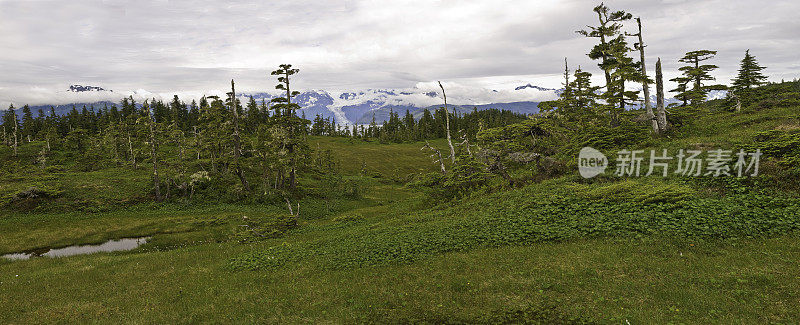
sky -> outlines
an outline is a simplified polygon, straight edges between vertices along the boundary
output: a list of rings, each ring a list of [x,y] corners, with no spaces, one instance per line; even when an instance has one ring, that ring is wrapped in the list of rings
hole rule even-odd
[[[421,1],[398,0],[380,1],[340,0],[310,1],[274,1],[74,0],[68,1],[0,0],[0,106],[31,104],[59,104],[81,99],[66,91],[71,84],[92,85],[114,90],[117,95],[132,91],[144,96],[196,96],[222,93],[234,77],[240,91],[261,91],[273,89],[276,79],[268,74],[280,64],[290,63],[301,70],[293,84],[300,90],[314,89],[342,91],[376,88],[432,88],[437,79],[463,90],[507,90],[527,83],[560,89],[565,56],[573,70],[577,65],[595,74],[597,83],[602,83],[600,69],[586,55],[595,40],[581,37],[575,31],[597,23],[597,16],[591,11],[598,1],[561,0]],[[751,0],[614,0],[604,2],[613,10],[624,10],[642,18],[649,73],[653,76],[655,59],[661,57],[667,79],[677,76],[678,60],[686,51],[705,49],[720,51],[712,63],[721,67],[713,73],[721,83],[730,83],[747,48],[765,67],[771,81],[800,78],[800,0],[755,1]],[[635,24],[628,23],[625,30],[634,32]]]

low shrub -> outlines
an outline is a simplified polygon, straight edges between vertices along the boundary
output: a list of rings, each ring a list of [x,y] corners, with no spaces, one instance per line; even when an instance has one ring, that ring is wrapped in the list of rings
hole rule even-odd
[[[349,214],[344,214],[333,218],[333,221],[336,222],[344,223],[353,222],[363,221],[364,217],[360,214],[356,213],[347,213]]]
[[[438,207],[409,216],[409,220],[426,220],[400,227],[361,226],[356,230],[340,235],[298,245],[245,254],[231,259],[230,264],[233,269],[260,269],[281,266],[288,262],[303,261],[319,263],[321,268],[346,268],[411,262],[437,254],[481,248],[595,237],[637,238],[652,237],[689,238],[695,240],[726,238],[755,237],[794,233],[800,230],[800,199],[749,193],[742,194],[732,193],[727,196],[696,198],[688,187],[674,184],[663,184],[647,189],[638,184],[627,183],[619,186],[606,186],[589,193],[597,195],[626,191],[627,200],[589,200],[573,194],[575,189],[565,188],[560,191],[544,191],[535,185],[511,191],[484,196],[474,196],[456,205]]]

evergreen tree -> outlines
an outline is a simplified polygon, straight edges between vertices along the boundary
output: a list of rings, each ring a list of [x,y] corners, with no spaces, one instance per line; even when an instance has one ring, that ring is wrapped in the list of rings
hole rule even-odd
[[[691,80],[686,77],[679,76],[669,80],[677,84],[675,89],[669,90],[677,94],[674,97],[682,102],[681,106],[687,106],[690,98],[690,95],[688,91],[688,84]]]
[[[564,88],[561,93],[558,100],[541,102],[538,104],[539,110],[547,112],[556,110],[563,114],[567,115],[572,108],[575,100],[571,86],[569,78],[570,72],[568,65],[567,58],[565,58],[564,82],[561,84]]]
[[[290,85],[291,77],[299,72],[299,69],[292,68],[292,64],[281,64],[279,68],[270,74],[278,77],[278,83],[275,87],[275,89],[286,91],[286,97],[277,97],[271,100],[276,113],[275,123],[275,127],[282,129],[286,139],[284,143],[288,158],[289,180],[288,188],[292,189],[296,188],[296,177],[300,164],[305,157],[308,146],[305,137],[307,127],[309,121],[296,115],[295,111],[300,108],[298,104],[292,103],[291,99],[300,94],[298,91],[292,91]]]
[[[745,52],[745,57],[742,59],[740,68],[737,76],[733,81],[733,88],[736,93],[742,90],[748,90],[754,87],[757,87],[765,83],[767,76],[763,75],[761,72],[765,67],[759,65],[755,57],[749,54],[749,49]]]
[[[6,142],[13,147],[13,156],[16,157],[18,152],[18,144],[19,128],[19,124],[16,112],[13,104],[11,104],[5,114],[3,120],[4,135],[11,133],[11,136],[4,136],[8,138]]]
[[[572,108],[574,109],[573,115],[577,116],[579,121],[584,122],[588,120],[596,118],[598,114],[598,100],[597,91],[601,88],[598,86],[592,86],[591,80],[592,74],[589,72],[583,71],[579,66],[574,73],[574,79],[570,84],[570,88],[574,99]]]
[[[586,37],[599,39],[599,43],[587,54],[591,59],[601,61],[598,65],[604,72],[606,83],[606,91],[604,96],[611,119],[612,124],[618,123],[619,115],[625,109],[626,103],[635,100],[637,96],[635,92],[626,91],[625,86],[626,81],[641,81],[645,79],[640,70],[640,65],[627,55],[633,49],[629,47],[624,35],[621,31],[622,22],[632,19],[632,15],[623,11],[612,12],[602,3],[592,10],[598,15],[599,26],[589,26],[589,30],[581,30],[576,32]]]
[[[714,90],[723,90],[727,88],[723,85],[709,85],[704,83],[707,81],[712,81],[716,79],[710,75],[710,72],[718,68],[716,65],[708,64],[700,64],[704,61],[710,60],[716,55],[717,51],[707,50],[698,50],[685,53],[687,54],[678,61],[689,65],[678,68],[683,72],[683,78],[678,78],[672,79],[679,82],[679,88],[675,89],[678,93],[678,97],[683,99],[684,101],[689,100],[693,105],[703,102],[706,98],[709,91]],[[688,83],[692,83],[692,88],[688,89]]]
[[[584,122],[592,119],[596,117],[598,104],[596,91],[601,87],[591,86],[591,73],[583,71],[580,67],[574,72],[574,80],[570,81],[569,76],[569,70],[565,60],[564,89],[560,95],[558,100],[539,103],[540,109],[544,111],[556,111],[567,120]]]
[[[32,112],[29,106],[25,105],[22,109],[23,112],[21,129],[22,127],[21,136],[29,142],[31,141],[38,131],[36,128],[36,123],[33,117]]]

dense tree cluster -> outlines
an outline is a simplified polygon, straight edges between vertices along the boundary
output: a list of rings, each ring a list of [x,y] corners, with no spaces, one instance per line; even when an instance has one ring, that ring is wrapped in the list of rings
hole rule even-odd
[[[400,142],[444,138],[447,134],[445,108],[433,111],[425,110],[416,118],[408,110],[402,118],[394,111],[385,122],[348,127],[336,124],[333,120],[317,116],[311,121],[307,120],[299,105],[292,100],[299,93],[291,89],[290,78],[299,72],[290,65],[282,65],[272,73],[279,81],[275,88],[286,93],[269,101],[263,100],[259,103],[252,97],[243,104],[236,95],[235,82],[231,81],[231,90],[225,98],[206,96],[187,104],[175,96],[169,102],[153,99],[139,103],[132,97],[125,98],[117,105],[73,107],[67,114],[58,115],[53,107],[47,112],[40,110],[34,114],[28,105],[23,107],[21,117],[12,105],[3,116],[3,142],[14,147],[14,156],[19,145],[41,140],[45,145],[36,162],[43,168],[53,164],[68,164],[88,171],[106,166],[126,166],[133,169],[152,168],[153,194],[156,200],[164,200],[176,195],[192,196],[199,185],[209,179],[223,180],[222,187],[233,187],[243,194],[294,191],[298,185],[298,174],[305,172],[335,173],[333,158],[330,153],[314,151],[308,144],[307,136],[350,137],[362,141]],[[468,113],[450,113],[449,117],[451,129],[461,138],[473,138],[483,129],[506,125],[525,120],[527,116],[508,111],[491,109],[480,111],[474,109]]]
[[[632,19],[633,15],[624,11],[613,11],[602,3],[593,9],[598,19],[598,24],[576,32],[581,35],[598,41],[587,54],[589,58],[598,61],[598,66],[603,73],[606,81],[604,86],[592,86],[590,73],[578,67],[571,76],[568,64],[565,68],[563,90],[558,100],[541,103],[542,111],[554,113],[576,123],[576,128],[588,125],[606,124],[612,127],[621,124],[620,115],[637,102],[641,103],[654,133],[660,134],[666,131],[668,126],[664,104],[663,75],[661,69],[661,61],[659,57],[656,64],[656,104],[654,108],[651,104],[649,84],[654,83],[647,74],[645,46],[643,39],[642,20],[635,17],[637,33],[628,33],[624,31],[624,23]],[[685,64],[679,68],[681,75],[669,80],[677,83],[677,87],[669,92],[675,93],[675,98],[682,102],[681,106],[697,105],[706,101],[709,92],[717,90],[729,90],[727,86],[712,83],[717,79],[711,73],[719,67],[705,62],[715,58],[717,51],[710,50],[696,50],[687,52],[678,62]],[[735,99],[737,109],[741,106],[742,96],[747,97],[750,89],[764,84],[767,77],[761,73],[763,68],[747,50],[737,76],[727,96]],[[639,98],[637,91],[631,90],[625,85],[630,82],[641,83],[644,98]],[[635,61],[628,53],[639,51],[639,60]],[[635,37],[635,43],[630,47],[626,37]]]
[[[407,109],[401,118],[398,112],[391,111],[387,120],[379,124],[373,119],[369,125],[361,125],[343,126],[338,124],[331,118],[324,118],[318,115],[313,119],[308,134],[318,136],[333,136],[350,137],[364,139],[377,139],[383,142],[410,142],[442,138],[446,137],[446,123],[444,107],[432,111],[425,108],[420,115],[416,117]],[[528,118],[525,114],[516,113],[511,111],[494,109],[478,110],[474,108],[469,112],[450,112],[450,129],[459,136],[465,135],[473,139],[481,129],[497,127],[519,122]]]

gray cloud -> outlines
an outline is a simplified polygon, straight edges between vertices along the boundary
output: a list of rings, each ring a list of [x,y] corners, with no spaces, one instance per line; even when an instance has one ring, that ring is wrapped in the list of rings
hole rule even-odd
[[[507,0],[483,1],[348,1],[168,1],[77,0],[58,1],[0,0],[0,105],[51,102],[54,97],[45,93],[65,90],[71,83],[90,84],[120,91],[143,89],[155,93],[199,93],[223,90],[230,78],[236,78],[242,90],[270,90],[275,82],[267,73],[281,63],[293,63],[302,70],[297,80],[298,87],[335,90],[369,88],[404,88],[436,80],[449,80],[468,86],[495,88],[510,87],[522,81],[558,88],[564,57],[599,76],[597,66],[584,55],[593,44],[573,32],[597,21],[591,9],[597,2],[572,0],[515,1]],[[799,78],[800,22],[794,18],[800,7],[796,0],[778,0],[765,3],[748,0],[654,1],[615,0],[605,2],[613,9],[624,9],[643,18],[650,67],[661,56],[668,78],[674,76],[680,56],[686,51],[703,48],[720,50],[714,63],[720,66],[717,79],[726,84],[734,74],[746,48],[752,50],[773,80]]]

